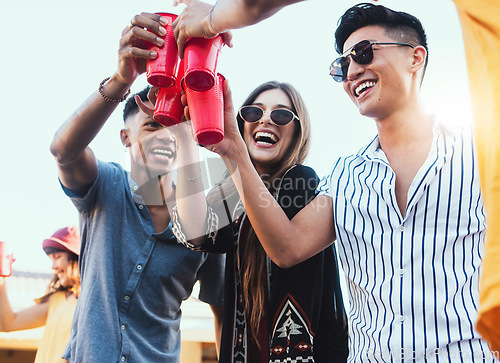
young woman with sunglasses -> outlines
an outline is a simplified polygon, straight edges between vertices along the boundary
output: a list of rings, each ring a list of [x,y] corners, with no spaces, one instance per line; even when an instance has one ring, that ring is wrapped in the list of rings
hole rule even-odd
[[[7,294],[6,278],[0,277],[0,331],[9,332],[30,329],[45,326],[34,363],[62,362],[62,356],[70,335],[70,330],[78,296],[80,292],[80,277],[78,269],[78,258],[80,251],[80,237],[77,227],[65,227],[58,230],[50,237],[42,242],[42,247],[52,262],[52,268],[55,272],[53,277],[49,284],[45,295],[35,301],[34,305],[17,312],[12,311]]]
[[[345,362],[347,355],[347,336],[346,319],[340,288],[336,254],[332,246],[292,268],[282,269],[272,262],[266,254],[245,214],[244,207],[230,175],[209,192],[206,200],[202,193],[195,194],[199,171],[185,167],[177,185],[177,193],[191,198],[178,199],[173,218],[174,231],[179,241],[194,249],[227,253],[224,317],[219,362],[237,362],[254,363],[295,361],[324,363]],[[310,140],[310,123],[308,113],[300,94],[287,83],[267,82],[256,88],[246,99],[237,116],[238,127],[254,166],[268,188],[290,219],[314,198],[319,179],[311,168],[301,165],[307,156]],[[226,114],[232,107],[232,101],[226,97]],[[198,219],[193,215],[198,211]],[[217,145],[206,148],[214,149]]]

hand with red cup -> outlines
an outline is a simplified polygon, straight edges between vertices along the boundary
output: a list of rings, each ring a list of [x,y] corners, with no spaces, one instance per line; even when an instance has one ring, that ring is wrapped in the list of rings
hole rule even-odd
[[[174,35],[172,25],[173,21],[177,18],[177,14],[165,13],[155,13],[168,21],[167,22],[169,23],[164,26],[166,33],[162,38],[164,42],[163,46],[159,46],[155,44],[149,49],[157,53],[156,59],[148,59],[147,64],[147,81],[152,85],[158,87],[171,87],[175,85],[176,81],[176,73],[178,65],[178,55],[177,44]]]
[[[0,277],[7,277],[11,276],[12,272],[12,265],[15,260],[13,257],[13,254],[9,249],[7,242],[0,242]]]
[[[216,84],[216,70],[218,58],[223,42],[222,36],[219,35],[211,39],[201,38],[189,38],[186,43],[184,54],[185,68],[185,85],[192,90],[200,92],[209,90]]]
[[[185,43],[187,39],[194,37],[212,38],[220,34],[223,38],[224,44],[232,48],[232,38],[231,27],[226,28],[218,22],[216,27],[214,20],[214,5],[208,4],[202,1],[194,0],[174,0],[174,6],[182,3],[187,5],[173,24],[174,33],[177,41],[180,58],[184,58]],[[249,10],[245,8],[240,9],[240,5],[245,6],[244,3],[238,2],[237,6],[232,7],[231,11],[237,10],[238,14],[232,14],[228,17],[223,15],[221,18],[229,25],[242,20],[245,21],[251,20],[248,16]],[[252,0],[252,11],[256,4]],[[224,8],[224,5],[219,3],[218,6]],[[234,4],[233,0],[228,3]],[[262,2],[267,5],[268,2]]]
[[[214,86],[207,91],[200,92],[193,90],[188,87],[184,87],[186,95],[189,112],[191,118],[193,131],[193,136],[196,142],[201,145],[211,145],[219,143],[224,137],[224,114],[223,91],[224,77],[218,73]]]
[[[180,80],[184,77],[184,63],[181,59],[177,68],[176,77],[177,81],[174,86],[166,88],[164,87],[159,89],[156,99],[153,119],[158,122],[166,126],[172,126],[179,123],[183,120],[184,112],[184,106],[181,101],[181,95],[182,89]]]

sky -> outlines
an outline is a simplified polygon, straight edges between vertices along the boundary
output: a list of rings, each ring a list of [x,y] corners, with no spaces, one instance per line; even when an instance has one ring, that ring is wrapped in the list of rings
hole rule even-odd
[[[142,12],[170,12],[179,14],[184,6],[173,7],[168,0],[119,1],[20,0],[0,2],[3,29],[0,75],[0,101],[2,106],[0,156],[0,241],[8,242],[15,256],[14,270],[49,271],[51,264],[41,248],[42,241],[61,227],[79,224],[76,209],[62,191],[58,182],[56,164],[48,149],[56,129],[97,89],[100,82],[116,71],[118,45],[121,33],[135,14]],[[250,92],[261,83],[271,80],[290,83],[298,89],[305,101],[312,120],[312,145],[306,164],[314,168],[320,176],[325,175],[339,156],[352,154],[374,137],[377,131],[372,120],[362,117],[339,84],[333,81],[328,73],[330,63],[338,56],[334,49],[334,33],[338,19],[347,8],[359,2],[348,0],[309,0],[288,7],[258,25],[233,31],[234,48],[223,47],[219,57],[218,70],[229,80],[235,107],[239,106]],[[376,3],[413,14],[421,20],[427,33],[429,46],[429,64],[422,88],[422,97],[429,111],[457,122],[470,122],[470,106],[466,68],[461,31],[453,2],[449,0],[380,0]],[[123,125],[121,104],[90,146],[100,160],[118,162],[126,166],[128,157],[120,141],[119,132]],[[138,92],[148,84],[143,74],[132,87],[132,92]]]

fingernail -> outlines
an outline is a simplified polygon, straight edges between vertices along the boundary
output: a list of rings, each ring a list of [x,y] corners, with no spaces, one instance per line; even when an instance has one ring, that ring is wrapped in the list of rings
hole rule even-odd
[[[162,17],[160,17],[159,22],[163,25],[168,25],[168,20],[166,18]]]
[[[164,36],[166,33],[166,29],[162,27],[160,27],[159,32],[160,35]]]
[[[164,44],[164,40],[162,38],[156,37],[156,41],[159,46],[160,44],[160,46]]]
[[[157,53],[155,51],[151,51],[150,54],[150,55],[152,58],[156,58],[157,57]]]

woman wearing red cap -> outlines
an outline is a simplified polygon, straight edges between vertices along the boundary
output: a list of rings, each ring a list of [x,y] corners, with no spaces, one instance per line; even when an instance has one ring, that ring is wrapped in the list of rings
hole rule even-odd
[[[46,325],[36,356],[35,363],[42,363],[63,362],[61,356],[69,339],[71,324],[77,300],[80,290],[80,278],[78,270],[78,258],[80,250],[80,237],[77,229],[73,227],[66,227],[57,230],[50,238],[43,240],[42,247],[52,261],[52,268],[55,272],[54,276],[47,288],[46,294],[40,298],[35,300],[35,305],[17,312],[13,311],[8,299],[5,283],[5,278],[0,277],[0,331],[7,332],[36,328]]]

